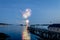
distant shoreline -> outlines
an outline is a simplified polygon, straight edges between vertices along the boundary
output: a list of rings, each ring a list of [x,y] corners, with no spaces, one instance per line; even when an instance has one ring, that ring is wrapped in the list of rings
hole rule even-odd
[[[4,23],[0,23],[0,25],[9,25],[11,24]]]

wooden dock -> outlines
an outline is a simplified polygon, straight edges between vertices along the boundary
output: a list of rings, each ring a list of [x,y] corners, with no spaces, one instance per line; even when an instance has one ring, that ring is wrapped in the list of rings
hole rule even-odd
[[[38,36],[37,40],[60,40],[60,33],[51,31],[44,29],[36,28],[32,27],[28,27],[29,32],[37,36]]]

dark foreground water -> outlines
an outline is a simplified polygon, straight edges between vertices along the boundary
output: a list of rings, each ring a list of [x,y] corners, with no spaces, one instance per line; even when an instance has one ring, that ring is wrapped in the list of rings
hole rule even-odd
[[[22,40],[22,34],[24,27],[23,26],[13,25],[7,25],[3,26],[5,25],[1,26],[0,24],[0,33],[4,33],[8,35],[9,36],[11,37],[8,39],[13,40]],[[35,35],[31,34],[30,33],[31,40],[37,40]]]

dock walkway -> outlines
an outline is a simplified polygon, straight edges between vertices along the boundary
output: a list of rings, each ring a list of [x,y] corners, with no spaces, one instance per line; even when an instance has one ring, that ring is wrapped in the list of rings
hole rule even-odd
[[[51,31],[44,29],[36,28],[32,27],[28,27],[29,32],[39,37],[36,39],[41,40],[60,40],[60,33]]]

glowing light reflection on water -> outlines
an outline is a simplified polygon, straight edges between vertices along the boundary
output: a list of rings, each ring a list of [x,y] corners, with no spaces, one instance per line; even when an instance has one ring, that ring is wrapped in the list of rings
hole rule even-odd
[[[13,25],[10,25],[6,26],[0,26],[0,33],[4,33],[8,34],[11,38],[11,40],[22,40],[22,33],[25,29],[24,30],[24,26],[19,26]],[[32,34],[29,35],[30,39],[31,40],[36,40],[36,36]],[[43,27],[39,27],[37,28],[41,28]]]

